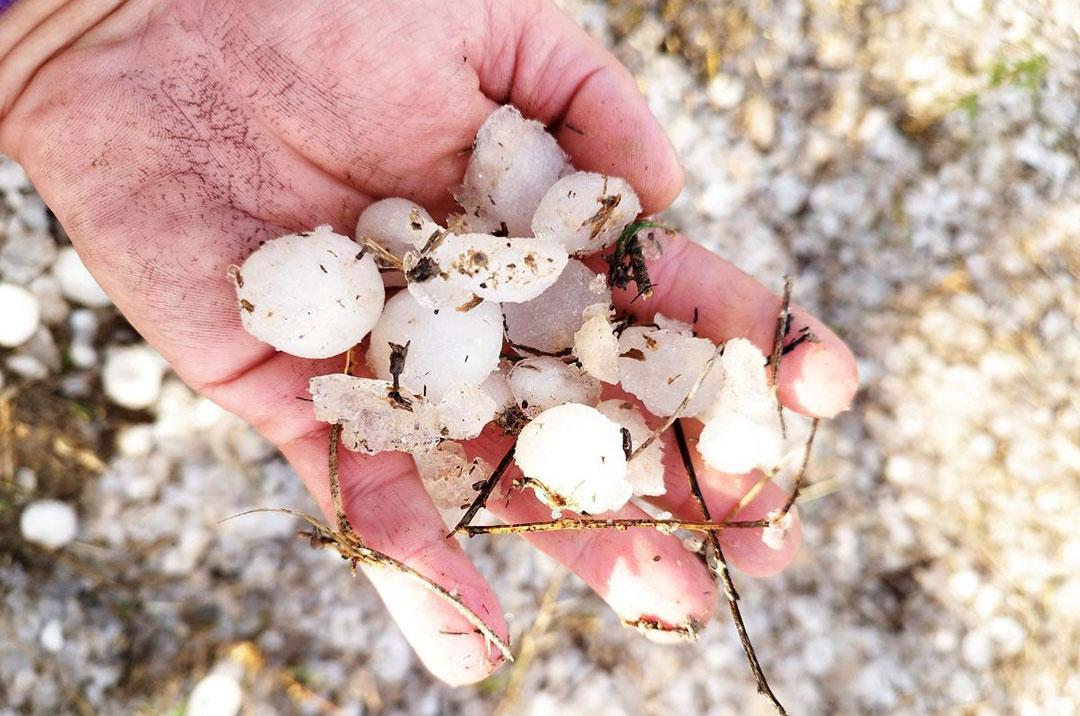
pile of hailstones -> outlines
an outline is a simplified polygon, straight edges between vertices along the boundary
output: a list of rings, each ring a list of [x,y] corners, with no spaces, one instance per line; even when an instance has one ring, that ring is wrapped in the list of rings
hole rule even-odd
[[[475,496],[474,485],[492,474],[491,467],[479,459],[469,460],[460,441],[476,437],[491,422],[518,436],[514,458],[526,481],[553,510],[595,514],[618,509],[634,496],[656,496],[664,493],[661,440],[627,459],[651,435],[644,411],[626,399],[601,400],[604,384],[617,385],[640,400],[655,419],[673,415],[697,382],[698,388],[679,414],[705,422],[697,448],[708,465],[732,474],[775,465],[783,447],[761,352],[746,339],[730,339],[708,373],[704,372],[717,347],[683,323],[657,314],[654,325],[627,325],[614,319],[608,276],[595,273],[577,258],[611,248],[641,211],[639,200],[625,179],[575,171],[546,128],[507,106],[494,111],[479,130],[463,185],[454,194],[464,212],[440,227],[422,207],[399,197],[377,201],[361,214],[356,231],[360,244],[325,227],[267,242],[231,273],[246,330],[279,350],[308,359],[335,356],[370,338],[366,359],[374,379],[340,373],[313,377],[309,386],[317,419],[342,426],[342,444],[360,453],[411,452],[436,506],[444,511],[465,506]]]

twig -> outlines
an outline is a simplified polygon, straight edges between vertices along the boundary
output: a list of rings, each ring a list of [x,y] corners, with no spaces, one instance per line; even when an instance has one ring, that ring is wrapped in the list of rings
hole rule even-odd
[[[329,445],[328,454],[330,491],[335,518],[339,531],[348,534],[353,534],[353,529],[343,505],[340,482],[338,453],[342,428],[340,423],[331,424],[329,435]]]
[[[804,456],[790,492],[787,499],[779,512],[773,520],[780,520],[786,516],[799,496],[808,465],[812,446],[815,438],[820,419],[814,417],[804,450]]]
[[[459,532],[468,527],[470,522],[484,505],[498,482],[509,466],[513,458],[515,446],[511,446],[490,476],[484,483],[473,501],[465,513],[453,529],[448,533],[447,537],[452,537]]]
[[[747,632],[738,603],[739,597],[729,570],[726,559],[720,544],[717,530],[712,529],[708,531],[710,545],[715,556],[715,565],[709,564],[710,571],[719,577],[727,599],[734,624],[757,685],[758,692],[768,698],[779,715],[786,716],[787,712],[772,690],[767,681]],[[674,432],[694,500],[705,519],[709,521],[710,515],[706,502],[700,488],[685,435],[680,422],[674,421]]]
[[[679,529],[707,532],[712,530],[762,528],[772,525],[769,519],[719,522],[678,520],[673,519],[629,518],[595,519],[566,517],[557,520],[491,525],[465,525],[459,530],[471,537],[482,534],[502,534],[559,531],[577,531],[593,529],[612,529],[619,531],[635,528],[650,528],[669,533]]]
[[[490,628],[472,609],[465,605],[460,597],[450,592],[426,576],[404,563],[386,554],[365,546],[354,533],[334,530],[319,520],[307,514],[286,508],[263,508],[246,511],[232,517],[236,517],[259,512],[274,512],[292,515],[308,522],[313,528],[312,533],[300,532],[301,536],[310,539],[313,546],[331,547],[337,550],[343,558],[349,560],[354,569],[358,565],[383,567],[398,572],[415,581],[448,603],[480,633],[488,643],[493,644],[508,661],[513,662],[513,657],[509,645]]]
[[[783,342],[790,327],[789,323],[790,315],[790,304],[793,281],[791,275],[785,275],[783,292],[779,314],[774,335],[773,351],[769,363],[773,369],[771,391],[776,404],[777,413],[781,429],[782,437],[786,438],[787,434],[786,425],[783,413],[783,407],[779,400],[778,393],[778,382],[780,363],[783,353]]]
[[[650,434],[631,454],[627,461],[632,460],[641,453],[665,431],[676,422],[681,413],[694,397],[712,368],[716,360],[724,352],[723,343],[714,350],[703,369],[691,387],[687,394],[673,412],[662,425]]]
[[[375,255],[390,267],[400,271],[404,271],[403,261],[373,239],[362,236],[357,236],[356,241],[361,244],[367,249],[371,250]]]

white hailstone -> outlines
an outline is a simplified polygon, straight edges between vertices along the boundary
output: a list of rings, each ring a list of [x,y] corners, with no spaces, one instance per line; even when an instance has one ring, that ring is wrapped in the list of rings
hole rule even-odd
[[[86,268],[75,249],[69,246],[61,249],[52,268],[52,273],[59,283],[61,290],[66,297],[71,300],[89,307],[103,307],[111,304],[111,300]]]
[[[373,240],[399,258],[409,251],[422,247],[436,226],[427,211],[418,205],[404,198],[387,198],[375,202],[367,207],[359,216],[356,231],[357,238],[365,237]]]
[[[13,347],[23,344],[35,334],[40,324],[40,310],[38,302],[34,295],[22,287],[12,284],[0,284],[0,346]]]
[[[496,406],[496,411],[500,412],[516,403],[512,388],[509,379],[509,366],[505,369],[500,365],[500,369],[492,373],[480,384],[480,388],[493,400]]]
[[[620,357],[618,363],[620,382],[625,389],[640,399],[648,410],[655,415],[665,417],[673,414],[702,374],[716,347],[709,340],[658,328],[633,326],[623,330],[619,340]],[[695,417],[703,413],[712,403],[723,381],[723,373],[715,364],[681,414],[688,417]]]
[[[542,356],[522,360],[515,364],[509,375],[509,381],[516,401],[528,416],[535,416],[551,408],[568,403],[574,403],[595,406],[600,399],[601,385],[598,380],[586,374],[578,367],[548,356]]]
[[[434,308],[455,308],[466,311],[479,298],[514,303],[528,301],[538,296],[554,284],[568,262],[568,254],[556,240],[505,238],[484,234],[460,234],[446,233],[424,257],[414,251],[406,254],[404,261],[409,290],[420,301]]]
[[[609,319],[610,309],[609,304],[599,303],[586,307],[582,313],[582,325],[574,336],[573,355],[577,358],[585,372],[606,383],[615,384],[619,382],[619,340]]]
[[[162,358],[146,345],[129,346],[112,348],[107,352],[102,373],[102,382],[105,393],[116,404],[131,409],[145,409],[154,404],[161,392],[162,379],[167,366]]]
[[[388,381],[392,379],[390,369],[391,343],[409,347],[400,379],[401,385],[434,401],[440,400],[449,389],[458,384],[479,385],[498,367],[502,341],[502,315],[498,304],[485,301],[467,311],[457,311],[452,308],[434,309],[422,304],[408,291],[401,291],[388,301],[379,320],[371,331],[367,362],[376,377]]]
[[[613,244],[627,225],[634,220],[641,211],[640,201],[631,186],[622,178],[584,172],[577,172],[559,179],[545,194],[537,207],[530,224],[535,237],[555,238],[562,242],[569,253],[578,255],[595,253]]]
[[[370,252],[361,256],[361,247],[346,237],[334,233],[329,226],[321,226],[310,232],[284,236],[268,242],[251,254],[239,269],[232,272],[244,327],[252,335],[279,350],[304,358],[325,358],[344,352],[361,341],[378,319],[384,303],[384,286]]]
[[[594,514],[617,509],[625,504],[632,494],[632,487],[627,478],[627,462],[623,451],[621,427],[594,408],[579,404],[565,404],[547,410],[530,422],[520,433],[515,450],[515,461],[525,476],[539,482],[545,489],[537,489],[537,496],[553,507]]]
[[[24,539],[49,549],[58,549],[70,543],[76,536],[78,529],[78,518],[72,505],[55,500],[46,499],[32,502],[25,507],[20,518],[20,530]]]
[[[724,378],[712,404],[704,414],[705,425],[699,440],[698,449],[706,463],[717,470],[730,473],[744,473],[756,468],[772,468],[782,457],[783,445],[779,424],[764,367],[765,359],[760,350],[746,339],[737,338],[727,341],[717,367]]]
[[[779,510],[772,510],[765,516],[770,522],[769,526],[765,527],[762,531],[762,542],[771,549],[778,550],[782,548],[788,531],[793,523],[793,514],[789,511],[782,518],[778,519],[779,514]]]
[[[557,353],[572,348],[575,334],[583,323],[582,313],[588,306],[599,303],[606,305],[611,303],[611,292],[604,281],[596,282],[597,275],[577,259],[571,259],[566,265],[557,281],[536,298],[522,303],[509,303],[503,306],[508,339],[518,345],[548,353]]]
[[[442,401],[435,403],[404,388],[395,391],[388,381],[353,377],[342,373],[313,377],[309,384],[317,419],[329,423],[342,423],[342,443],[351,450],[372,454],[387,451],[411,451],[436,444],[444,438],[457,440],[475,438],[494,415],[495,403],[477,386],[470,386],[449,392]]]
[[[509,236],[530,236],[530,220],[548,189],[570,168],[566,155],[540,122],[525,119],[516,108],[506,105],[495,110],[478,130],[462,186],[453,193],[466,214],[470,225],[476,230],[495,232],[504,224]]]
[[[492,467],[479,457],[469,461],[464,449],[459,443],[452,441],[445,441],[432,448],[421,450],[413,455],[421,478],[436,507],[442,509],[459,508],[471,502],[476,493],[472,485],[491,477]]]
[[[243,691],[236,679],[226,673],[211,673],[199,681],[193,689],[188,699],[184,712],[185,716],[235,716],[239,713],[243,703]]]
[[[663,445],[660,439],[653,441],[645,450],[628,462],[627,480],[631,483],[634,495],[645,496],[661,495],[665,493],[663,455]],[[596,407],[599,412],[629,431],[632,450],[636,450],[652,433],[647,424],[641,410],[632,402],[617,399],[601,401]]]

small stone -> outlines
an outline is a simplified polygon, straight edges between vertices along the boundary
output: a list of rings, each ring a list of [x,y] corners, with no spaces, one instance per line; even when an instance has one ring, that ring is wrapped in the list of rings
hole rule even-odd
[[[48,367],[40,360],[34,356],[25,354],[10,355],[5,362],[5,366],[13,373],[25,379],[33,381],[42,380],[49,375]]]
[[[71,246],[60,250],[52,270],[54,276],[58,281],[63,294],[69,299],[89,307],[103,307],[111,304],[111,300],[86,268],[76,251]]]
[[[773,146],[776,140],[777,128],[776,111],[770,102],[763,95],[753,95],[745,103],[743,109],[743,128],[749,139],[761,150],[767,150]]]
[[[20,518],[20,530],[24,539],[49,549],[58,549],[70,543],[76,536],[78,529],[78,519],[73,507],[67,503],[47,499],[32,502],[24,509]]]
[[[239,683],[233,678],[225,674],[217,673],[212,673],[200,680],[193,689],[186,705],[185,716],[236,716],[240,711],[243,700],[243,692]]]
[[[20,286],[5,283],[0,285],[0,342],[0,346],[13,347],[23,344],[35,334],[40,324],[40,311],[38,301],[33,294]]]
[[[41,645],[45,650],[51,653],[59,653],[63,648],[65,642],[62,627],[59,621],[54,619],[47,622],[42,629],[39,637]]]
[[[167,366],[160,356],[146,345],[133,346],[114,348],[108,351],[102,373],[102,381],[106,395],[115,403],[123,407],[136,410],[148,408],[156,402],[161,391],[162,379]]]

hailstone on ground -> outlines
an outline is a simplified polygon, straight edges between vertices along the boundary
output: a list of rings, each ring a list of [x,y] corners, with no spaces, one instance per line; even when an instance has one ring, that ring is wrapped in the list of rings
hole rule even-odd
[[[504,238],[486,234],[455,234],[447,232],[426,253],[410,252],[405,255],[404,264],[410,292],[420,301],[434,308],[453,308],[464,311],[481,298],[499,302],[524,302],[537,297],[556,282],[567,263],[569,257],[560,243],[549,239]]]
[[[516,401],[528,417],[535,416],[548,409],[567,403],[579,403],[594,407],[600,399],[601,386],[598,380],[584,373],[580,368],[551,357],[541,356],[519,361],[510,372],[509,381]]]
[[[525,119],[516,108],[506,105],[495,110],[478,130],[462,186],[455,191],[455,198],[465,211],[471,229],[518,237],[530,236],[530,223],[540,201],[551,186],[570,169],[566,155],[540,122]]]
[[[355,242],[332,231],[329,226],[321,226],[310,232],[284,236],[268,242],[252,253],[240,267],[231,271],[240,307],[241,320],[246,330],[260,340],[284,352],[304,358],[326,358],[343,352],[360,342],[378,320],[385,298],[383,283],[373,259]]]
[[[629,460],[627,478],[631,485],[634,495],[645,496],[661,495],[665,493],[663,455],[663,445],[661,440],[654,440],[646,449]],[[596,406],[597,410],[616,423],[630,432],[631,450],[636,450],[652,433],[647,424],[643,413],[634,403],[624,400],[615,399],[603,401]]]
[[[704,371],[716,348],[710,340],[669,330],[640,326],[633,326],[624,330],[619,340],[620,355],[618,365],[621,384],[628,391],[640,399],[648,410],[655,415],[665,417],[673,414]],[[714,365],[681,414],[688,417],[699,416],[710,407],[723,381],[723,372]]]
[[[626,503],[632,493],[631,483],[627,479],[627,465],[620,426],[591,406],[569,403],[546,410],[525,426],[519,436],[515,451],[515,461],[525,476],[539,483],[536,490],[540,499],[553,507],[594,514],[617,509]]]
[[[611,292],[602,278],[576,259],[570,259],[557,281],[536,298],[522,303],[507,304],[503,307],[508,338],[513,344],[545,353],[561,353],[573,347],[575,334],[583,323],[582,313],[589,305],[601,303],[607,306],[611,301]]]
[[[388,301],[379,320],[372,329],[367,362],[376,377],[389,381],[392,377],[390,364],[391,344],[408,347],[400,379],[401,385],[434,401],[440,400],[449,389],[458,384],[480,385],[498,366],[502,342],[502,316],[498,304],[486,301],[465,312],[448,309],[434,309],[419,303],[409,291],[401,291]]]
[[[595,253],[613,244],[626,226],[635,219],[641,210],[640,201],[631,186],[622,178],[586,172],[577,172],[562,178],[549,189],[537,207],[531,223],[532,232],[536,237],[555,238],[562,242],[570,254],[580,255]]]

